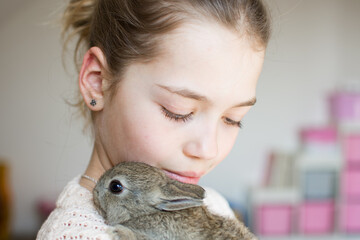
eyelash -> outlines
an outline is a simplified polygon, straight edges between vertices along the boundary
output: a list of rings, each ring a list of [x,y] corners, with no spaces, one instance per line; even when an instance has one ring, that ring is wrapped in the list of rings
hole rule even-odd
[[[165,117],[171,119],[169,120],[181,121],[185,122],[191,119],[193,114],[192,112],[188,114],[185,115],[177,114],[174,113],[169,111],[169,110],[162,106],[161,108],[163,113],[164,113]]]
[[[185,115],[177,114],[174,113],[162,106],[161,109],[165,117],[171,120],[180,121],[187,122],[185,121],[191,120],[192,116],[193,116],[193,112],[190,113]],[[243,124],[242,121],[234,121],[229,118],[226,118],[225,116],[224,120],[225,124],[236,127],[241,128],[243,128]]]
[[[225,123],[231,126],[234,126],[239,128],[243,128],[243,124],[242,121],[234,121],[228,118],[225,118]]]

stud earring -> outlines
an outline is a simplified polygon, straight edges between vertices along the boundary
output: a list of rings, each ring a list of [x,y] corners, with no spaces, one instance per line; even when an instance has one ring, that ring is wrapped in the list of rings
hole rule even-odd
[[[91,106],[95,106],[96,104],[96,100],[94,99],[92,99],[90,103]]]

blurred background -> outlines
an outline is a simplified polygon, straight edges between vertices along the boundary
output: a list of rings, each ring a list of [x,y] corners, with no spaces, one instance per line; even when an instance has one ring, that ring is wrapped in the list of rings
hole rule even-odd
[[[240,132],[235,147],[226,160],[201,180],[200,184],[214,188],[224,195],[241,214],[246,222],[264,239],[288,239],[294,235],[303,239],[312,239],[314,235],[330,239],[343,239],[344,234],[360,235],[360,207],[357,203],[357,190],[347,190],[354,195],[354,202],[344,207],[359,212],[356,216],[348,217],[349,223],[342,216],[340,204],[350,202],[344,187],[360,185],[356,163],[358,154],[355,150],[358,146],[356,121],[360,122],[359,84],[360,78],[360,0],[267,0],[273,19],[273,34],[268,48],[263,71],[257,89],[257,104],[244,119],[244,127]],[[60,192],[67,182],[84,171],[91,153],[91,139],[82,133],[82,120],[77,118],[74,110],[64,102],[73,98],[77,81],[77,75],[73,65],[71,53],[65,57],[66,71],[62,63],[62,46],[60,37],[61,27],[57,22],[67,1],[49,0],[0,0],[0,144],[0,192],[2,197],[0,211],[2,232],[9,228],[13,239],[33,239]],[[320,220],[324,225],[315,227],[306,220],[306,215]],[[343,117],[339,111],[348,105],[353,112]],[[348,159],[343,149],[347,140],[350,147]],[[356,96],[341,105],[337,103],[349,95]],[[272,226],[270,222],[275,219],[282,226]],[[317,191],[329,189],[317,197]],[[341,183],[343,174],[348,185]],[[322,184],[313,186],[314,181]],[[352,171],[348,178],[347,170]]]

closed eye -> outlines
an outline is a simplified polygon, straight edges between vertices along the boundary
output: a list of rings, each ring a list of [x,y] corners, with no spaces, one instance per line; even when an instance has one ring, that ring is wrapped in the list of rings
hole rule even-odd
[[[225,123],[231,126],[233,126],[241,128],[243,127],[242,121],[235,121],[229,118],[225,117],[223,118]]]
[[[185,122],[189,120],[193,117],[193,112],[191,112],[188,114],[180,114],[174,113],[165,108],[166,107],[161,106],[161,109],[165,117],[171,120],[177,121],[178,122],[180,121]],[[223,117],[225,124],[236,127],[241,128],[243,127],[242,121],[235,121],[227,117]]]
[[[177,114],[172,112],[165,108],[166,107],[161,106],[161,109],[165,117],[171,120],[180,121],[186,122],[187,121],[191,119],[193,115],[193,112],[191,112],[188,114],[182,115],[184,114]]]

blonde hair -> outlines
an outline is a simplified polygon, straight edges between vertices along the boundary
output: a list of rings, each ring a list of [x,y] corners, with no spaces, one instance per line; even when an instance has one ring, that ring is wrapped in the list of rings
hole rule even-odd
[[[74,57],[75,63],[79,70],[83,53],[81,49],[86,50],[94,46],[100,47],[105,56],[108,69],[104,69],[109,81],[110,97],[114,94],[116,85],[120,80],[128,65],[134,62],[149,62],[160,55],[160,45],[161,37],[175,29],[181,24],[192,19],[202,19],[214,21],[251,39],[255,46],[266,47],[270,37],[270,22],[266,8],[261,0],[70,0],[63,17],[63,25],[64,49],[72,38],[78,36]],[[77,106],[81,108],[83,115],[90,116],[89,111],[79,94]]]

